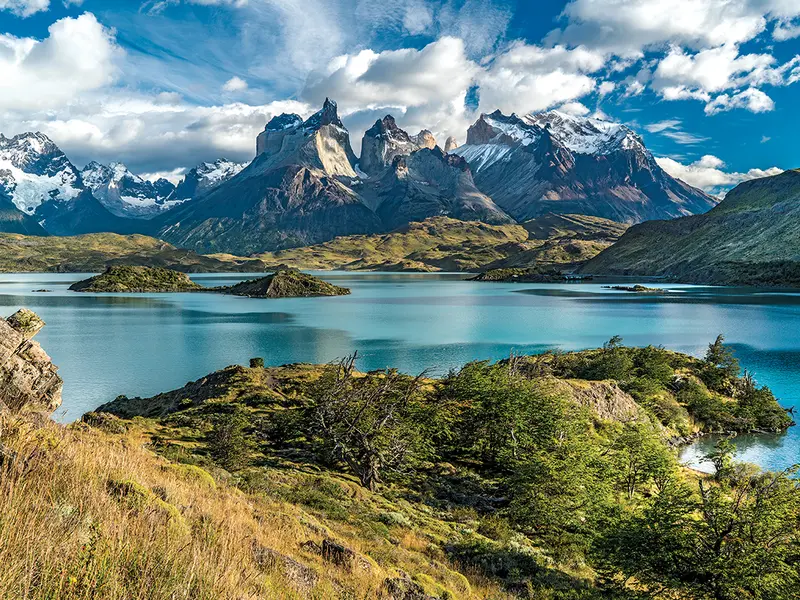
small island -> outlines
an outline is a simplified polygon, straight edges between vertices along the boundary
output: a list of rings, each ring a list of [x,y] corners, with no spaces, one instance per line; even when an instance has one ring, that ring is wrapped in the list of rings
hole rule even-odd
[[[68,288],[72,291],[94,293],[165,293],[186,292],[204,290],[202,286],[192,281],[187,274],[172,270],[158,267],[130,266],[119,265],[107,267],[106,271],[101,274],[74,284]]]
[[[494,282],[548,283],[571,281],[577,281],[590,280],[592,276],[580,276],[562,272],[552,267],[535,267],[533,268],[505,268],[491,269],[476,276],[469,279],[469,281]]]
[[[651,288],[639,284],[632,286],[623,286],[619,285],[615,286],[603,286],[604,289],[608,289],[618,291],[646,294],[662,294],[667,292],[667,290],[660,288]]]
[[[262,278],[242,282],[229,287],[217,288],[213,290],[225,294],[257,298],[280,298],[337,296],[348,295],[352,292],[349,289],[333,285],[318,278],[287,267],[281,267],[274,273]]]
[[[351,294],[349,289],[333,285],[318,278],[287,267],[279,267],[275,273],[253,280],[245,281],[232,286],[210,288],[204,287],[192,281],[187,274],[168,269],[151,267],[109,266],[104,273],[76,283],[69,288],[72,291],[94,293],[160,293],[197,292],[216,293],[257,298],[281,298],[338,296]]]

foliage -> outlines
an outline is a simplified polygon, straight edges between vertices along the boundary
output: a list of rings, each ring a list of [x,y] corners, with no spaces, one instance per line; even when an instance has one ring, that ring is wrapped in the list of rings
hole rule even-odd
[[[795,598],[800,578],[797,561],[798,523],[800,516],[800,490],[791,470],[781,473],[760,473],[744,468],[740,468],[717,484],[700,481],[698,490],[694,492],[684,485],[673,483],[655,496],[643,509],[626,518],[597,545],[600,559],[611,572],[620,572],[620,578],[635,577],[639,583],[653,590],[653,595],[658,598],[682,597],[719,600],[767,599],[776,600]]]
[[[365,487],[373,491],[387,473],[405,473],[424,454],[425,444],[415,417],[421,416],[421,407],[417,404],[422,377],[411,378],[389,370],[380,377],[359,378],[354,375],[355,354],[328,369],[311,392],[313,406],[310,417],[312,434],[317,436],[323,448],[337,459],[345,463]]]
[[[216,415],[211,429],[207,435],[207,441],[210,452],[215,461],[229,471],[238,471],[247,465],[251,441],[244,431],[250,425],[246,414],[240,407],[234,407],[234,410]]]

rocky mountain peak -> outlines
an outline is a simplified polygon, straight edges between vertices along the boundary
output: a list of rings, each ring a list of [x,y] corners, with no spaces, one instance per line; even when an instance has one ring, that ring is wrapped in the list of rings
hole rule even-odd
[[[344,129],[344,125],[338,115],[338,108],[336,102],[326,97],[322,109],[307,119],[303,124],[303,129],[310,131],[315,131],[327,125],[333,125],[338,127]]]
[[[647,152],[640,136],[623,124],[594,117],[584,117],[571,115],[554,110],[542,113],[528,114],[523,118],[525,122],[547,129],[565,146],[573,152],[583,154],[603,155],[622,150],[633,150],[641,152]]]
[[[223,158],[210,162],[204,162],[189,171],[167,199],[172,202],[185,201],[203,195],[240,173],[250,163],[236,163]],[[296,117],[300,119],[297,115],[289,115]]]
[[[364,175],[370,177],[380,174],[392,165],[396,157],[409,155],[414,152],[423,148],[431,149],[436,147],[436,140],[430,131],[424,130],[414,136],[409,136],[406,131],[398,127],[393,116],[387,115],[382,119],[377,120],[371,128],[366,131],[362,139],[362,152],[359,164],[359,168]]]
[[[275,116],[267,123],[265,131],[282,131],[288,129],[292,129],[297,127],[303,123],[303,119],[299,115],[292,113],[283,113],[283,114]]]
[[[173,205],[166,200],[175,191],[175,185],[163,178],[153,183],[133,173],[122,162],[111,162],[108,166],[92,161],[80,172],[84,183],[105,208],[115,216],[134,219],[151,218],[155,215],[166,210]]]
[[[423,129],[416,135],[410,138],[412,142],[416,144],[420,148],[426,148],[431,149],[435,148],[437,144],[436,140],[431,131]]]
[[[449,153],[454,150],[458,147],[458,143],[454,136],[450,136],[446,139],[444,151]]]

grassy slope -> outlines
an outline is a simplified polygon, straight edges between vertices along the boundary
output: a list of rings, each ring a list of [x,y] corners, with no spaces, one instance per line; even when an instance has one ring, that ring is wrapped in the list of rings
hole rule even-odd
[[[68,237],[37,237],[14,234],[0,234],[0,272],[102,272],[107,266],[116,264],[164,267],[187,272],[255,271],[263,271],[265,266],[259,262],[229,255],[217,257],[203,256],[190,251],[179,249],[158,239],[141,235],[122,235],[103,233]]]
[[[731,284],[800,285],[800,175],[800,171],[787,171],[781,175],[745,182],[729,193],[724,201],[709,213],[670,221],[653,221],[632,227],[617,243],[582,267],[584,273],[615,275],[664,276],[688,282]]]
[[[281,263],[300,268],[366,270],[372,269],[430,271],[474,271],[501,266],[529,266],[539,263],[571,264],[587,260],[608,246],[623,233],[626,226],[599,218],[571,215],[561,216],[548,215],[522,225],[493,226],[480,223],[459,221],[445,217],[435,217],[388,234],[342,237],[323,244],[262,255],[258,257],[268,263]]]
[[[318,463],[299,449],[254,445],[250,466],[234,475],[215,465],[206,446],[206,434],[214,417],[236,406],[246,411],[251,424],[306,403],[305,391],[323,372],[319,365],[293,365],[272,369],[232,367],[151,399],[117,400],[110,406],[128,420],[94,412],[69,429],[49,422],[39,429],[23,418],[0,416],[0,598],[188,600],[226,598],[388,598],[381,591],[385,580],[407,574],[433,598],[501,600],[528,596],[524,584],[516,596],[503,584],[525,578],[531,563],[539,585],[560,589],[591,588],[593,573],[586,565],[561,566],[524,534],[499,530],[491,514],[496,498],[483,496],[497,484],[474,470],[471,464],[430,464],[419,479],[423,486],[385,485],[378,494],[360,487],[354,477]],[[604,419],[618,422],[649,418],[649,409],[638,405],[613,382],[552,378],[553,374],[572,372],[599,354],[591,352],[523,358],[517,367],[546,378],[584,407],[594,410],[598,432]],[[346,546],[359,556],[353,568],[334,566],[303,542],[320,543],[328,538]],[[668,353],[676,374],[690,375],[701,365],[696,359]],[[470,567],[456,561],[452,548],[482,549]],[[576,592],[558,598],[596,598]],[[672,426],[663,428],[663,436],[673,435]],[[479,566],[501,575],[484,575]],[[697,424],[687,419],[685,426],[696,430]]]
[[[141,235],[93,234],[70,237],[40,237],[0,233],[0,272],[98,272],[110,265],[127,265],[161,267],[187,272],[264,272],[283,264],[300,269],[326,269],[420,271],[477,271],[490,266],[529,266],[539,263],[575,264],[589,259],[611,244],[624,230],[626,226],[599,218],[569,215],[561,216],[548,215],[522,225],[495,226],[440,217],[412,224],[398,231],[386,234],[340,237],[326,243],[246,258],[225,254],[202,255],[175,247],[158,239]]]

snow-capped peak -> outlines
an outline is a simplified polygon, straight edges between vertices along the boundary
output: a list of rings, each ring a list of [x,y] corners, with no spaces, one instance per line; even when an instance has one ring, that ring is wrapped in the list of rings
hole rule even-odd
[[[78,172],[52,140],[40,132],[28,132],[8,138],[0,134],[0,194],[9,197],[18,209],[27,214],[34,214],[39,206],[49,200],[60,201],[75,199],[83,190]]]
[[[546,112],[529,114],[522,118],[528,124],[537,126],[550,131],[551,135],[572,152],[583,154],[605,155],[621,149],[645,149],[640,137],[625,125],[615,122],[593,117],[574,116],[555,110]]]

